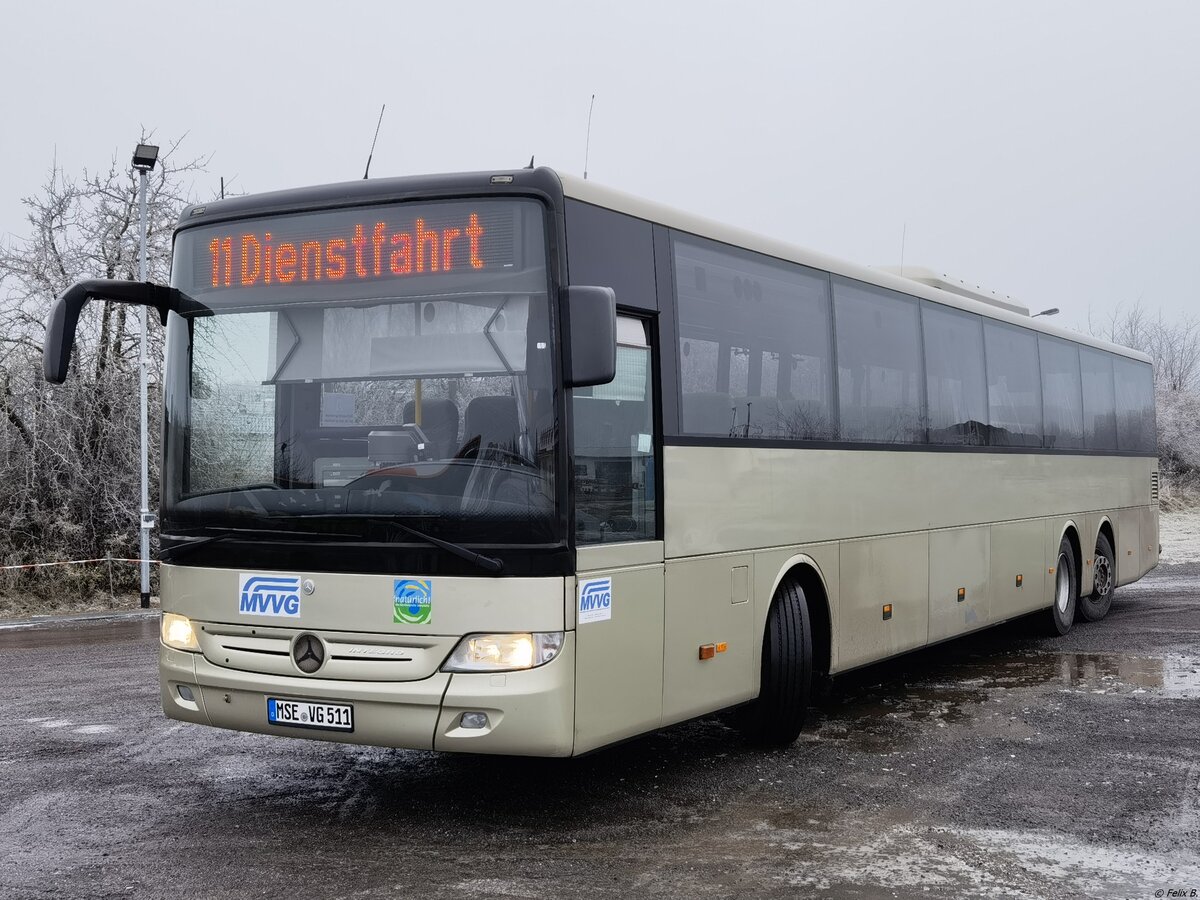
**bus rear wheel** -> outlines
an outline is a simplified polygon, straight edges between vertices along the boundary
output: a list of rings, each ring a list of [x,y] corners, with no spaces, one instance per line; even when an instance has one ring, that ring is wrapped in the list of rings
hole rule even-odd
[[[1074,621],[1079,591],[1079,580],[1073,550],[1069,540],[1065,537],[1061,540],[1055,571],[1055,584],[1053,602],[1050,612],[1049,630],[1051,635],[1063,636],[1069,632]]]
[[[737,725],[749,741],[762,746],[787,746],[796,740],[804,725],[812,687],[812,652],[810,619],[805,594],[800,585],[792,581],[785,581],[779,587],[767,617],[762,653],[760,692],[757,699],[738,711]]]
[[[1115,554],[1107,536],[1101,532],[1097,538],[1095,553],[1094,582],[1093,592],[1089,596],[1080,599],[1078,611],[1081,618],[1090,622],[1100,621],[1109,612],[1116,585],[1116,571]]]

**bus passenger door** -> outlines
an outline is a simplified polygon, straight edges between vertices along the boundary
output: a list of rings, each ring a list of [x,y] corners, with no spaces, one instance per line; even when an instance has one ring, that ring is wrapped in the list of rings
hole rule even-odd
[[[663,544],[658,534],[656,448],[654,369],[645,320],[619,316],[616,376],[611,383],[572,390],[574,513],[578,573],[574,593],[576,640],[576,754],[659,727],[662,715],[663,587]]]

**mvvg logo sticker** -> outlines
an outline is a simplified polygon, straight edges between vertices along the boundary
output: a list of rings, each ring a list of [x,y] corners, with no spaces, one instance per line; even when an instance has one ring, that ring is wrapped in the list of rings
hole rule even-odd
[[[294,617],[301,617],[301,576],[281,575],[259,575],[242,573],[239,577],[239,613],[243,615]]]
[[[577,620],[578,624],[607,620],[611,619],[612,605],[612,595],[611,578],[581,581],[579,585],[579,595]]]
[[[394,609],[393,624],[426,624],[430,621],[432,606],[432,590],[430,581],[413,579],[395,579],[394,584]]]

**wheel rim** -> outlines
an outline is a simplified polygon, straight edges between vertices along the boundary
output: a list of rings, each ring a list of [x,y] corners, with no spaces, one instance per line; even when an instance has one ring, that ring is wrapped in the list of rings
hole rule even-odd
[[[1105,555],[1098,555],[1095,565],[1094,586],[1094,591],[1097,597],[1102,598],[1107,595],[1111,588],[1112,572],[1112,566],[1110,561]]]
[[[1071,585],[1070,575],[1068,567],[1069,563],[1065,553],[1060,553],[1056,575],[1056,604],[1060,613],[1065,614],[1070,601]]]

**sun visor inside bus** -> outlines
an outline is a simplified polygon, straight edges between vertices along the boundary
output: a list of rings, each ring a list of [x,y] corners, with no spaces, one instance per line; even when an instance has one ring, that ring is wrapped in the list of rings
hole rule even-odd
[[[526,369],[526,336],[522,330],[496,333],[434,334],[396,336],[371,339],[370,374],[400,376],[441,376],[521,373]]]

